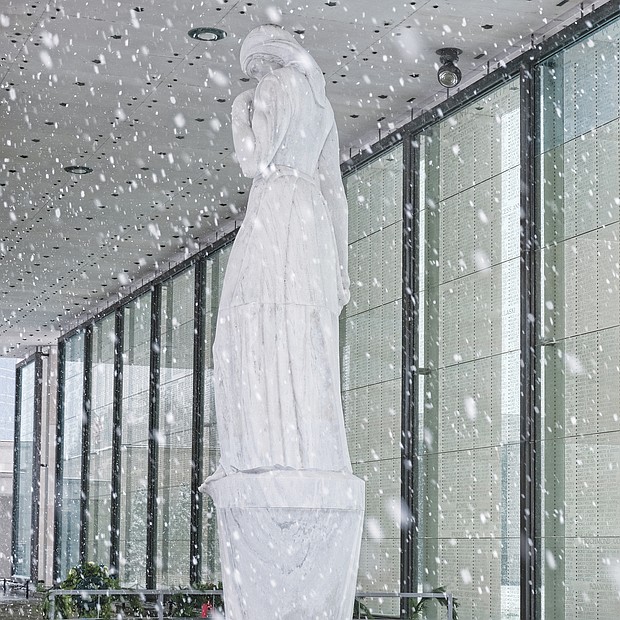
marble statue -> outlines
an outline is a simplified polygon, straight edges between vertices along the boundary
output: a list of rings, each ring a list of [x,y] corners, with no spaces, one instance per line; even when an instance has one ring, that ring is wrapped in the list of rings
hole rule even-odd
[[[259,85],[237,96],[232,109],[232,128],[236,154],[244,176],[253,178],[246,215],[231,251],[220,301],[214,347],[215,402],[221,455],[218,471],[202,486],[213,498],[217,511],[227,620],[351,618],[363,519],[364,484],[352,474],[345,433],[340,391],[338,315],[350,297],[347,270],[347,204],[339,169],[338,137],[332,108],[326,97],[324,76],[312,57],[286,30],[269,24],[251,30],[242,44],[240,58],[243,71]]]

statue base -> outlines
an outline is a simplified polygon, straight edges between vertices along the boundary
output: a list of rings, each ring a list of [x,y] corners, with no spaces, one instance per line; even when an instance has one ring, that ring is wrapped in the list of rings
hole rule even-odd
[[[207,481],[203,487],[213,498],[218,522],[226,620],[350,620],[352,616],[364,514],[364,482],[351,474],[313,470],[275,469],[236,473]]]

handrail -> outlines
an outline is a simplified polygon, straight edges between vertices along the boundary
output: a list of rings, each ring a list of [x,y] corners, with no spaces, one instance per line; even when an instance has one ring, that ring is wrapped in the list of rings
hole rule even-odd
[[[358,592],[355,597],[356,599],[369,598],[416,598],[445,599],[447,602],[447,607],[446,611],[448,620],[453,620],[454,600],[453,594],[449,592],[429,592],[415,593],[381,592],[377,593],[367,592]]]
[[[25,598],[28,599],[30,591],[30,578],[24,576],[18,575],[14,575],[7,578],[3,578],[3,591],[5,596],[7,593],[7,581],[10,587],[12,584],[14,588],[23,589],[25,590]]]
[[[156,597],[156,606],[159,620],[164,620],[164,597],[176,595],[198,596],[223,595],[223,590],[198,590],[189,588],[187,589],[163,589],[159,590],[137,589],[78,590],[70,590],[52,589],[47,592],[50,598],[49,615],[49,620],[55,620],[55,597],[60,596],[70,596],[93,597],[99,598],[103,596],[144,596]],[[438,593],[434,592],[410,593],[388,592],[356,592],[355,599],[374,598],[418,598],[445,599],[447,603],[447,620],[452,620],[454,605],[453,594],[449,592]]]
[[[150,589],[108,589],[86,590],[74,590],[52,589],[48,590],[48,595],[50,599],[49,612],[48,616],[50,620],[55,620],[55,598],[58,596],[76,596],[98,598],[110,596],[129,596],[156,597],[156,607],[158,620],[164,620],[164,597],[176,595],[200,596],[221,595],[222,590],[197,590],[189,588],[187,589],[160,589],[156,590]]]

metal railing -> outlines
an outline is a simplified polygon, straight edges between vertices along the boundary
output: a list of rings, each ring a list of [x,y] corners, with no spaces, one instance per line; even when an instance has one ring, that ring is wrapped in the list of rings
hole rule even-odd
[[[404,593],[390,592],[372,593],[358,592],[355,597],[358,601],[367,598],[389,598],[408,599],[442,599],[446,601],[446,612],[448,620],[453,620],[454,604],[454,598],[452,593],[448,592],[440,592]],[[378,616],[373,614],[374,617],[382,617],[384,618],[392,616]],[[358,620],[362,617],[358,614],[358,618],[354,618],[353,620]]]
[[[56,620],[56,597],[79,597],[85,601],[96,601],[96,608],[101,609],[101,600],[111,597],[127,598],[132,597],[138,597],[141,603],[152,603],[158,620],[164,620],[165,603],[168,598],[181,596],[185,597],[204,598],[223,595],[221,590],[168,589],[153,590],[140,589],[79,590],[50,589],[47,594],[49,598],[48,619]],[[121,603],[123,601],[115,601]]]
[[[111,597],[139,597],[141,602],[153,601],[158,620],[164,620],[165,603],[167,598],[181,596],[190,598],[195,597],[200,599],[223,595],[222,590],[171,589],[167,590],[126,589],[106,590],[72,590],[52,589],[48,591],[49,603],[49,609],[48,616],[49,620],[55,620],[56,612],[56,598],[66,596],[80,597],[84,600],[97,601],[97,609],[101,609],[101,599]],[[453,620],[454,600],[452,593],[435,593],[431,592],[413,593],[381,592],[377,593],[369,592],[357,592],[355,598],[359,601],[370,598],[384,599],[389,598],[408,599],[442,599],[446,601],[447,620]],[[357,618],[361,618],[360,613]]]
[[[21,589],[25,591],[25,598],[28,599],[30,592],[30,579],[26,577],[16,575],[8,578],[3,578],[3,591],[5,596],[7,594],[7,590],[11,591],[17,589]]]

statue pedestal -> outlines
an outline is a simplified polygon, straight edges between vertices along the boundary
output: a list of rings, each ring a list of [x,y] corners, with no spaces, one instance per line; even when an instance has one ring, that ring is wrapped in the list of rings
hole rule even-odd
[[[352,616],[364,513],[364,482],[351,474],[312,470],[277,469],[267,471],[241,472],[206,482],[204,488],[213,498],[217,513],[225,604],[226,620],[350,620]]]

